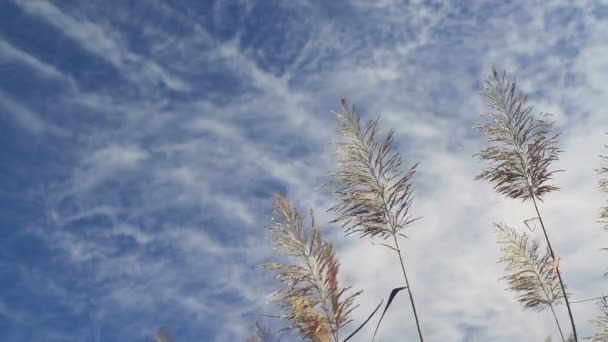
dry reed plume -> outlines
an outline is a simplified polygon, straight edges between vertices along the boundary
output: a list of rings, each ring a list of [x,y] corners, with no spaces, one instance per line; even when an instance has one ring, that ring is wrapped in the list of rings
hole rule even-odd
[[[498,245],[503,256],[499,261],[504,264],[508,275],[502,278],[507,281],[510,290],[519,293],[517,300],[527,309],[531,309],[539,312],[547,308],[551,310],[562,340],[565,340],[563,333],[555,312],[555,305],[563,303],[563,294],[556,276],[555,265],[548,249],[541,255],[540,243],[535,240],[530,241],[529,237],[524,233],[519,234],[515,229],[506,225],[496,224]]]
[[[558,279],[564,301],[567,307],[572,329],[574,340],[578,341],[576,328],[565,287],[559,268],[559,263],[552,246],[537,203],[547,193],[559,190],[558,187],[549,183],[555,173],[561,171],[550,169],[551,162],[557,160],[559,151],[556,145],[558,135],[550,133],[553,123],[545,120],[547,114],[540,114],[538,119],[532,115],[532,106],[527,105],[527,96],[516,92],[516,83],[507,79],[504,72],[501,77],[494,68],[492,74],[488,79],[483,92],[487,105],[494,111],[486,115],[491,118],[487,123],[476,126],[486,135],[489,146],[477,154],[482,161],[487,161],[491,165],[475,178],[490,181],[497,192],[511,198],[524,201],[531,200],[533,204],[545,238],[546,245]]]
[[[558,134],[552,134],[553,122],[546,121],[548,114],[533,115],[527,96],[517,91],[515,83],[493,69],[485,84],[483,94],[492,112],[485,115],[490,119],[477,127],[487,138],[488,146],[475,155],[489,165],[474,179],[489,181],[497,193],[532,204],[537,215],[532,219],[539,222],[544,239],[542,243],[505,224],[495,224],[497,231],[497,243],[502,256],[499,261],[505,266],[506,275],[502,278],[524,308],[539,312],[550,309],[563,342],[578,342],[577,332],[566,287],[560,271],[559,258],[554,251],[538,206],[546,194],[560,189],[552,183],[554,175],[562,170],[553,169],[551,163],[558,160]],[[399,290],[407,289],[420,341],[423,342],[423,336],[398,237],[407,237],[404,230],[418,219],[410,214],[414,197],[411,183],[418,164],[402,170],[403,162],[398,153],[392,152],[394,131],[390,130],[384,137],[378,137],[377,131],[379,118],[362,125],[358,114],[341,98],[341,112],[335,113],[342,140],[336,144],[337,170],[328,173],[329,180],[324,186],[331,185],[336,196],[336,204],[328,210],[336,214],[332,222],[340,224],[346,235],[356,234],[361,238],[377,238],[384,241],[381,245],[395,252],[399,260],[406,286],[393,289],[382,316]],[[274,271],[284,286],[275,292],[275,299],[284,311],[289,324],[286,330],[294,331],[303,339],[318,342],[340,342],[340,330],[351,321],[347,318],[355,308],[353,301],[361,292],[346,296],[347,289],[340,288],[337,281],[338,265],[332,245],[322,239],[311,210],[312,227],[309,239],[303,226],[303,218],[284,196],[276,194],[273,200],[273,222],[269,227],[275,249],[298,262],[265,264],[264,268]],[[590,339],[608,342],[608,297],[600,297],[576,301],[571,304],[600,299],[597,303],[602,314],[591,322],[600,330]],[[556,313],[556,307],[564,304],[567,308],[571,331],[566,339]],[[603,156],[603,165],[598,169],[600,190],[608,193],[608,156]],[[255,335],[249,342],[268,342],[272,340],[269,330],[258,323]],[[600,211],[600,221],[608,231],[608,205]],[[379,309],[379,304],[375,311],[347,339],[356,334]]]
[[[349,315],[357,307],[353,305],[354,298],[362,292],[347,295],[348,288],[339,288],[338,279],[339,265],[334,253],[332,245],[322,239],[320,231],[314,220],[312,209],[310,215],[312,220],[310,238],[304,229],[303,218],[297,210],[286,198],[279,194],[275,194],[273,200],[273,216],[272,223],[268,228],[272,238],[273,245],[280,253],[293,259],[296,263],[271,263],[263,265],[265,269],[277,272],[277,279],[283,284],[282,288],[274,292],[274,296],[279,305],[285,312],[284,318],[289,322],[288,330],[295,332],[304,339],[315,342],[339,342],[341,329],[350,322]]]
[[[484,124],[476,126],[486,135],[490,146],[477,154],[481,159],[493,165],[478,175],[475,179],[484,179],[494,184],[494,189],[499,193],[514,199],[529,200],[542,200],[542,196],[549,192],[560,190],[557,186],[548,183],[554,174],[561,170],[550,170],[550,163],[558,159],[557,134],[549,135],[554,122],[543,121],[549,114],[540,114],[541,119],[535,118],[531,112],[534,107],[527,105],[527,96],[520,94],[516,94],[516,83],[505,79],[505,73],[500,77],[494,68],[493,73],[486,82],[486,86],[483,93],[486,98],[486,104],[495,111],[487,114],[491,120]]]
[[[601,330],[595,333],[592,338],[593,341],[600,341],[604,342],[608,341],[608,301],[607,297],[604,297],[597,302],[598,309],[600,310],[601,314],[599,317],[597,317],[591,321],[593,325],[597,327],[597,328]]]
[[[382,139],[377,138],[377,126],[379,119],[369,121],[365,127],[361,126],[359,117],[354,108],[349,110],[346,100],[341,98],[342,111],[336,114],[338,128],[344,140],[337,143],[337,153],[338,166],[337,171],[327,173],[331,179],[326,185],[334,185],[338,203],[328,210],[335,212],[337,216],[331,223],[339,222],[347,235],[357,234],[361,237],[392,239],[392,245],[382,244],[397,253],[401,266],[412,308],[420,340],[422,342],[423,338],[410,284],[406,273],[402,255],[397,236],[405,236],[402,231],[418,219],[409,215],[413,199],[411,180],[415,173],[417,164],[405,171],[401,170],[403,162],[399,154],[392,152],[393,129]]]

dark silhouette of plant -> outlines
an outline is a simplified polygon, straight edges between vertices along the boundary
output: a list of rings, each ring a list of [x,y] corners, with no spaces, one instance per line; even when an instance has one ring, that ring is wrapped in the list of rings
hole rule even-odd
[[[545,120],[547,114],[540,114],[538,119],[532,113],[533,107],[527,104],[527,96],[516,92],[516,83],[506,79],[505,72],[500,76],[494,68],[492,74],[488,79],[483,94],[487,104],[493,111],[487,115],[491,118],[488,122],[477,126],[487,137],[489,146],[476,155],[491,165],[475,178],[490,181],[497,192],[511,198],[524,201],[531,200],[533,204],[556,272],[570,319],[574,340],[578,341],[576,327],[566,291],[566,287],[562,278],[558,262],[537,204],[545,194],[560,189],[549,183],[555,173],[561,171],[550,169],[551,162],[557,160],[559,151],[556,145],[558,135],[550,133],[553,123]]]
[[[337,171],[329,172],[330,181],[324,185],[332,185],[336,188],[337,204],[328,210],[335,212],[337,216],[331,223],[339,222],[347,235],[357,234],[361,237],[380,238],[384,240],[391,239],[393,245],[381,244],[396,252],[400,262],[411,304],[420,340],[422,342],[423,337],[409,280],[406,273],[401,249],[397,237],[406,235],[402,231],[418,219],[411,216],[409,212],[413,201],[413,193],[411,183],[417,164],[405,171],[401,171],[402,159],[398,154],[391,151],[394,131],[390,130],[384,139],[378,139],[376,130],[379,119],[368,122],[365,128],[361,126],[359,117],[354,108],[349,110],[346,100],[341,98],[342,111],[336,114],[338,128],[345,141],[337,142],[337,152],[338,166]]]

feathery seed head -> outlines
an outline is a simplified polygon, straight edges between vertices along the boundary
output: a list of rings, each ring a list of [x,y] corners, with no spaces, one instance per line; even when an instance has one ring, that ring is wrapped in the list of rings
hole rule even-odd
[[[541,311],[547,307],[563,303],[563,293],[555,273],[553,260],[548,249],[541,255],[540,245],[538,241],[530,240],[525,233],[519,234],[513,228],[503,224],[495,224],[497,231],[497,240],[502,256],[499,262],[505,264],[506,276],[502,278],[506,280],[510,290],[518,293],[517,300],[527,309]]]
[[[598,308],[601,312],[600,316],[599,316],[594,319],[590,322],[595,326],[600,329],[600,330],[593,335],[592,341],[608,341],[608,297],[602,297],[597,303]]]
[[[274,293],[277,302],[286,312],[285,318],[290,322],[288,329],[295,331],[302,337],[314,341],[323,342],[338,341],[339,330],[351,321],[348,317],[355,308],[353,299],[362,292],[359,292],[346,296],[347,288],[340,288],[338,282],[339,264],[335,256],[333,246],[322,239],[319,228],[315,224],[313,214],[311,210],[312,226],[310,240],[305,232],[302,217],[295,207],[291,205],[287,199],[279,194],[275,194],[273,200],[273,222],[269,227],[274,247],[283,254],[295,258],[298,262],[293,264],[273,263],[262,265],[265,269],[277,272],[277,279],[283,283],[283,287]]]
[[[486,82],[486,86],[483,92],[487,104],[494,112],[487,114],[491,121],[474,127],[480,129],[486,136],[490,146],[476,154],[482,160],[488,162],[492,165],[475,178],[482,179],[492,182],[496,191],[511,198],[525,200],[536,198],[542,201],[542,195],[560,189],[549,183],[555,173],[562,170],[550,170],[551,162],[557,160],[560,150],[556,147],[558,134],[549,134],[554,122],[544,121],[548,114],[541,113],[537,119],[531,114],[533,107],[527,104],[527,96],[520,94],[516,94],[516,85],[514,81],[507,80],[504,71],[501,77],[494,68],[493,72]]]
[[[328,173],[330,181],[324,185],[332,184],[336,186],[335,192],[338,197],[338,203],[328,210],[336,212],[337,218],[332,222],[340,222],[347,235],[356,233],[363,237],[368,236],[386,239],[399,234],[402,230],[418,219],[409,214],[414,198],[411,182],[416,170],[417,163],[404,173],[401,169],[403,162],[399,154],[391,152],[394,133],[391,129],[383,139],[377,138],[377,129],[379,118],[368,122],[365,127],[361,127],[360,118],[353,108],[349,109],[345,99],[341,98],[342,110],[336,114],[338,128],[343,138],[337,145],[338,170]]]

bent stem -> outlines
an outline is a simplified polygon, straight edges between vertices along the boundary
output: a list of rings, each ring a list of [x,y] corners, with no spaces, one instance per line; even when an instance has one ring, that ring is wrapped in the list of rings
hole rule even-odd
[[[406,272],[402,255],[396,236],[393,235],[394,240],[397,254],[398,254],[403,274],[407,289],[411,304],[419,336],[421,342],[423,342],[423,336],[421,330],[417,313],[410,285],[408,279]]]
[[[569,317],[571,324],[574,340],[576,342],[578,341],[578,337],[574,320],[571,308],[568,297],[566,292],[564,283],[562,279],[561,273],[559,269],[559,265],[557,265],[555,269],[558,276],[559,283],[564,296],[565,303],[567,307]],[[547,246],[550,252],[552,258],[555,262],[555,255],[548,236],[543,220],[541,215],[534,195],[532,189],[529,189],[534,206],[545,238],[546,240]]]

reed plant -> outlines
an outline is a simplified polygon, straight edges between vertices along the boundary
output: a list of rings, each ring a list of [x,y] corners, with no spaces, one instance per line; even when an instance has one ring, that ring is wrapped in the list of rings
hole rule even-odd
[[[353,107],[349,108],[346,100],[341,98],[341,111],[335,113],[342,140],[336,143],[337,170],[329,172],[330,181],[324,185],[333,186],[337,200],[335,205],[328,210],[337,214],[332,223],[340,223],[346,235],[357,234],[359,238],[377,238],[389,242],[379,244],[394,251],[399,261],[420,341],[424,340],[410,282],[406,270],[402,251],[398,237],[406,237],[404,230],[413,224],[418,218],[411,215],[410,211],[414,198],[412,186],[412,179],[416,171],[417,163],[405,170],[403,169],[403,161],[399,154],[393,151],[393,142],[394,130],[390,130],[383,138],[378,137],[378,127],[379,117],[362,126],[360,118]]]
[[[595,326],[597,330],[594,334],[592,338],[593,341],[600,341],[604,342],[608,341],[608,297],[603,296],[596,304],[601,314],[596,317],[590,322]]]
[[[303,217],[284,195],[275,194],[273,200],[273,213],[272,224],[268,226],[274,248],[281,254],[288,257],[293,261],[270,263],[263,265],[264,269],[276,272],[276,278],[282,283],[282,287],[274,292],[274,298],[286,315],[282,317],[288,321],[288,330],[295,332],[304,339],[315,342],[339,342],[342,330],[352,320],[348,317],[355,308],[354,300],[361,292],[349,293],[349,287],[339,287],[338,280],[339,266],[332,244],[323,239],[319,228],[315,222],[312,210],[310,211],[311,223],[310,233],[304,228]]]
[[[405,171],[401,170],[403,162],[400,156],[392,150],[394,130],[390,130],[384,138],[378,138],[377,130],[379,118],[362,126],[358,115],[353,108],[349,109],[346,100],[341,98],[342,111],[334,113],[343,141],[337,143],[338,169],[327,173],[330,180],[321,187],[332,187],[336,195],[336,204],[328,210],[337,214],[332,223],[340,223],[347,235],[356,234],[361,238],[378,238],[389,243],[378,243],[396,253],[404,279],[405,286],[393,290],[385,308],[385,312],[398,290],[407,289],[420,341],[423,337],[410,282],[406,272],[403,254],[399,242],[399,237],[406,237],[405,229],[418,219],[409,213],[414,198],[411,182],[416,170],[417,163]],[[301,216],[284,196],[276,194],[273,201],[273,223],[270,228],[274,247],[282,253],[300,260],[301,266],[281,263],[266,264],[263,268],[279,272],[277,277],[284,285],[275,294],[280,306],[286,314],[282,317],[288,320],[288,329],[309,341],[339,341],[339,331],[348,322],[347,317],[355,307],[352,300],[361,292],[340,299],[345,290],[337,287],[337,263],[331,244],[321,240],[320,233],[313,220],[310,242],[305,236]],[[327,282],[334,284],[328,287]]]
[[[574,341],[578,341],[576,327],[564,281],[559,268],[559,259],[555,252],[538,205],[546,194],[560,189],[551,182],[554,174],[561,171],[552,168],[552,163],[558,159],[558,135],[552,132],[553,122],[548,121],[548,114],[533,115],[533,106],[528,104],[528,97],[516,89],[516,82],[508,79],[504,71],[501,76],[494,67],[491,76],[487,79],[482,93],[491,111],[485,115],[489,117],[489,121],[477,126],[485,135],[489,146],[476,155],[490,165],[475,178],[489,181],[497,193],[532,204],[536,213],[535,219],[540,223],[547,251],[543,257],[529,253],[538,249],[538,242],[532,242],[530,246],[521,245],[520,251],[514,247],[518,238],[520,243],[527,242],[527,237],[518,235],[512,230],[500,226],[498,243],[502,245],[503,256],[501,260],[507,264],[507,271],[512,272],[507,278],[509,282],[509,289],[518,293],[524,308],[533,308],[539,310],[547,306],[553,311],[553,307],[563,301],[567,308]],[[562,295],[556,296],[553,276],[547,277],[545,273],[550,267],[557,278]],[[565,340],[557,319],[554,314],[562,339]],[[532,276],[536,271],[540,271],[540,277]]]
[[[487,166],[474,179],[488,181],[499,195],[531,204],[536,216],[523,222],[531,230],[527,222],[534,221],[539,223],[542,236],[540,240],[507,224],[495,223],[497,243],[501,256],[498,262],[505,266],[507,290],[515,293],[517,301],[527,310],[551,312],[562,342],[578,342],[578,335],[567,288],[561,272],[559,258],[540,210],[540,204],[548,194],[560,190],[552,181],[559,170],[552,167],[560,152],[558,145],[559,134],[554,133],[549,114],[535,114],[527,96],[518,90],[515,82],[493,68],[482,93],[491,112],[483,115],[489,119],[476,127],[486,136],[487,146],[475,155]],[[336,215],[330,223],[337,223],[345,234],[369,239],[394,252],[403,276],[404,286],[393,290],[383,314],[398,291],[406,288],[419,340],[423,342],[424,338],[410,280],[406,271],[404,253],[399,239],[406,236],[407,229],[420,218],[411,214],[414,197],[412,182],[418,166],[416,162],[407,167],[399,154],[393,151],[394,129],[382,137],[378,132],[379,117],[363,125],[357,112],[342,98],[340,111],[335,113],[340,139],[336,144],[337,169],[327,173],[329,180],[321,187],[330,187],[335,196],[335,203],[328,211]],[[273,294],[284,314],[278,317],[288,320],[286,329],[309,341],[339,341],[354,309],[354,300],[361,292],[347,294],[349,288],[340,288],[337,280],[339,267],[332,244],[322,238],[311,211],[311,233],[304,228],[302,216],[284,196],[276,194],[273,200],[273,222],[269,227],[274,248],[294,262],[267,263],[263,268],[276,272],[282,287]],[[595,341],[608,341],[608,297],[600,297],[598,306],[602,314],[591,322],[600,330],[590,338]],[[608,192],[608,157],[603,157],[604,163],[599,170],[601,191]],[[556,309],[561,306],[566,306],[569,320],[569,332],[560,322]],[[260,325],[253,341],[271,341],[270,333]],[[608,206],[601,209],[600,220],[608,231]],[[348,340],[365,325],[378,309],[380,304],[363,324],[344,340]]]
[[[531,309],[540,312],[547,308],[551,311],[562,340],[566,341],[555,310],[556,305],[564,303],[564,296],[556,276],[556,268],[548,248],[543,252],[539,241],[530,239],[526,232],[520,233],[511,227],[503,224],[496,224],[497,232],[497,240],[502,256],[499,262],[504,263],[508,275],[502,278],[507,281],[508,287],[511,291],[518,293],[517,300],[527,309]]]

